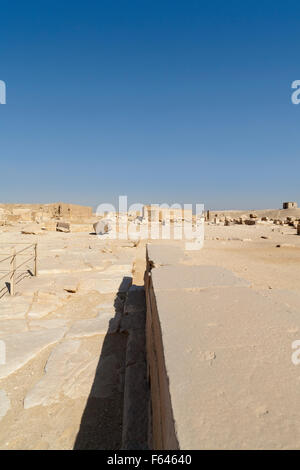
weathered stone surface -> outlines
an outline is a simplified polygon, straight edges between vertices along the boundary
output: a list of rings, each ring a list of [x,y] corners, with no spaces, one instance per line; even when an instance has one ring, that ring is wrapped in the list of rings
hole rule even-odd
[[[34,302],[30,308],[28,313],[28,317],[34,319],[38,319],[46,316],[50,313],[55,311],[59,306],[59,304],[58,303],[38,302]]]
[[[136,329],[130,330],[128,337],[126,351],[126,367],[140,362],[146,362],[146,346],[145,327],[144,323],[144,328],[140,329]],[[144,321],[145,323],[145,318]]]
[[[52,352],[47,362],[44,375],[40,381],[27,394],[24,401],[24,408],[26,409],[40,405],[47,406],[53,403],[60,402],[61,393],[73,399],[88,396],[91,388],[97,367],[98,357],[94,357],[89,351],[80,349],[81,341],[75,340],[66,340],[55,348]]]
[[[26,225],[26,226],[22,228],[21,232],[22,234],[31,235],[39,235],[43,233],[43,232],[40,225],[36,224],[32,224],[34,225]]]
[[[56,343],[64,336],[67,329],[63,328],[53,329],[38,331],[27,332],[10,335],[5,336],[1,338],[5,342],[6,348],[6,364],[0,366],[0,379],[6,377],[20,368],[39,353],[41,351],[50,345]]]
[[[108,331],[109,325],[112,320],[112,314],[106,311],[99,313],[98,317],[89,319],[79,320],[75,322],[66,336],[68,338],[74,338],[87,337],[97,335],[105,335]]]
[[[25,320],[23,319],[16,320],[12,319],[5,320],[1,318],[1,313],[0,316],[0,340],[3,335],[7,335],[17,333],[23,332],[27,330],[27,325]]]
[[[93,290],[98,292],[101,294],[123,292],[124,294],[128,290],[132,283],[132,278],[128,276],[124,276],[122,279],[122,276],[116,275],[103,274],[103,276],[97,275],[97,277],[87,279],[81,282],[80,283],[80,290],[83,291]]]
[[[13,297],[6,297],[5,299],[1,299],[1,308],[0,313],[1,320],[10,319],[17,320],[15,319],[20,319],[24,318],[26,314],[30,307],[31,301],[27,300],[17,297],[11,298]]]
[[[251,289],[240,287],[221,288],[212,287],[196,292],[189,292],[182,290],[170,296],[168,291],[156,291],[156,300],[159,317],[168,383],[178,441],[181,449],[205,449],[284,448],[287,442],[289,448],[299,448],[300,424],[300,411],[298,405],[298,373],[291,360],[291,344],[300,326],[299,315],[281,304],[263,296]],[[291,425],[294,431],[290,434]]]
[[[147,256],[150,263],[154,266],[158,266],[173,265],[178,263],[184,259],[184,252],[182,248],[177,245],[157,244],[147,244]]]
[[[79,319],[96,317],[98,314],[98,307],[99,301],[102,297],[96,292],[90,292],[89,295],[70,295],[70,299],[64,304],[51,313],[49,315],[49,319],[56,318],[61,318],[67,320],[77,320]]]
[[[217,266],[194,266],[179,265],[175,266],[164,266],[158,269],[154,269],[151,273],[153,284],[156,290],[165,289],[170,290],[204,288],[212,286],[243,286],[248,285],[248,282],[235,276],[231,271]]]
[[[66,328],[70,325],[70,320],[64,319],[48,319],[40,318],[42,319],[36,318],[38,319],[30,319],[29,323],[30,331],[36,331],[46,329]]]
[[[69,233],[70,231],[70,224],[68,223],[62,222],[58,222],[56,225],[56,231],[60,232]]]
[[[100,357],[99,365],[98,365],[96,373],[95,378],[91,392],[91,396],[95,398],[108,398],[120,389],[120,375],[121,371],[120,369],[121,365],[116,355],[112,354],[104,357]]]
[[[125,376],[124,402],[122,438],[122,449],[127,450],[143,450],[148,449],[148,410],[149,390],[147,380],[147,369],[146,362],[138,362],[126,367]]]
[[[128,291],[126,300],[124,308],[124,312],[127,313],[132,313],[141,311],[145,311],[146,306],[145,301],[145,291],[143,286],[131,286]]]
[[[5,391],[1,389],[0,392],[0,421],[6,415],[9,410],[11,406],[10,400],[9,399]]]

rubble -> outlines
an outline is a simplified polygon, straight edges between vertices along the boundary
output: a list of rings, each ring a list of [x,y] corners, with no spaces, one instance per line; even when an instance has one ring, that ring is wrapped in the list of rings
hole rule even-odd
[[[70,231],[70,224],[65,222],[57,222],[56,227],[56,231],[65,233],[69,233]]]

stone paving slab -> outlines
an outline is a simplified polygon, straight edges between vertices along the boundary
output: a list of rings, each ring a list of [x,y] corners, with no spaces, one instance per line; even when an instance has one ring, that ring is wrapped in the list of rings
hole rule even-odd
[[[299,372],[291,360],[292,349],[291,344],[296,339],[300,326],[300,317],[298,313],[292,312],[282,303],[277,302],[249,288],[237,287],[222,288],[212,287],[196,292],[179,291],[170,296],[168,291],[158,290],[155,294],[160,323],[166,370],[178,441],[181,449],[223,449],[300,448]]]
[[[155,290],[173,290],[178,291],[178,289],[201,289],[213,286],[222,286],[226,287],[231,286],[246,286],[249,284],[246,280],[239,278],[227,269],[215,266],[188,266],[180,264],[175,266],[164,266],[157,269],[153,269],[151,273],[153,285]]]
[[[66,328],[55,328],[57,329],[52,329],[37,331],[31,331],[4,336],[0,338],[5,342],[6,348],[6,363],[1,365],[0,366],[0,379],[6,377],[20,368],[30,360],[35,357],[38,353],[50,345],[54,344],[62,339],[62,338],[66,332]]]
[[[60,344],[52,351],[45,367],[44,375],[38,383],[27,394],[24,401],[24,408],[26,409],[40,405],[47,406],[61,401],[61,393],[73,399],[88,396],[93,382],[97,365],[99,359],[86,350],[81,350],[81,340],[67,340]]]
[[[176,244],[175,245],[169,244],[147,244],[147,253],[148,261],[154,266],[158,266],[175,265],[183,261],[185,256],[183,248]]]

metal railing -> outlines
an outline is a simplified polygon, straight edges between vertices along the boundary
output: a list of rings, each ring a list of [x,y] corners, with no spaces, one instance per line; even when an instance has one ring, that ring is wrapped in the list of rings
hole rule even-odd
[[[2,263],[7,262],[9,265],[8,269],[0,270],[0,281],[5,280],[3,279],[8,278],[10,287],[9,290],[10,295],[15,295],[15,291],[16,285],[20,278],[18,278],[18,274],[27,273],[31,274],[33,276],[37,276],[37,243],[30,244],[20,243],[3,243],[6,247],[10,247],[10,253],[2,253],[0,249],[0,256],[7,256],[4,258],[0,258],[0,268]],[[17,264],[18,257],[28,256],[28,250],[32,250],[31,256],[21,263]],[[24,248],[17,250],[17,245],[26,245]],[[32,260],[32,268],[28,265]],[[21,266],[24,269],[20,270]],[[2,272],[5,274],[1,276]]]

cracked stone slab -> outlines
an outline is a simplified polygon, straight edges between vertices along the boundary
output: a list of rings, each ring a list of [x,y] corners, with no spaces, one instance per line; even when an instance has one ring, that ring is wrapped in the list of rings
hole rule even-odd
[[[117,276],[113,276],[109,279],[107,275],[103,277],[98,276],[93,278],[84,280],[80,284],[80,290],[85,291],[89,291],[93,290],[99,292],[100,294],[113,293],[121,292],[122,293],[127,292],[132,283],[132,278],[128,276],[126,277]]]
[[[68,333],[67,332],[66,338],[74,338],[87,337],[97,335],[105,335],[108,331],[110,324],[113,320],[114,315],[110,312],[100,312],[97,318],[79,320],[75,322]]]
[[[51,353],[47,362],[43,376],[27,394],[24,401],[24,408],[27,409],[40,405],[45,406],[60,402],[62,394],[72,399],[76,399],[82,397],[88,397],[93,383],[99,359],[98,355],[96,356],[89,351],[81,348],[82,342],[79,340],[73,340],[69,339],[58,345]]]
[[[38,302],[34,302],[30,308],[30,309],[28,313],[28,317],[34,319],[39,319],[46,316],[52,312],[53,312],[61,305],[58,303]]]
[[[71,320],[67,320],[59,318],[57,319],[46,319],[40,318],[42,319],[34,319],[30,320],[29,326],[31,331],[39,330],[44,329],[52,329],[68,327],[71,322]]]
[[[53,312],[48,315],[47,319],[57,318],[61,318],[67,320],[78,320],[78,319],[95,317],[98,315],[98,311],[97,304],[98,306],[101,299],[100,293],[95,292],[91,292],[84,295],[74,294],[70,294],[71,298],[63,305],[59,307]]]
[[[199,266],[177,265],[175,266],[164,266],[151,271],[152,280],[155,290],[163,290],[198,289],[221,286],[224,287],[236,287],[240,286],[244,287],[249,285],[249,282],[236,276],[230,270],[216,266],[204,265]]]
[[[22,366],[32,359],[40,352],[50,345],[54,344],[62,339],[67,330],[64,328],[60,328],[56,329],[52,329],[39,331],[31,331],[4,336],[0,339],[5,342],[6,352],[6,363],[0,366],[0,379],[4,378],[21,368]]]
[[[183,248],[175,245],[174,246],[170,245],[158,244],[147,244],[147,256],[150,263],[154,266],[158,266],[175,265],[179,263],[184,260],[184,252]]]
[[[0,314],[1,320],[12,319],[20,319],[24,318],[31,304],[30,300],[20,297],[16,297],[12,298],[10,297],[5,299],[1,299],[0,310]]]
[[[27,327],[26,320],[24,319],[20,319],[16,320],[12,319],[5,320],[1,318],[1,313],[0,316],[1,319],[0,324],[0,340],[2,336],[16,333],[20,333],[25,331],[29,329]]]

